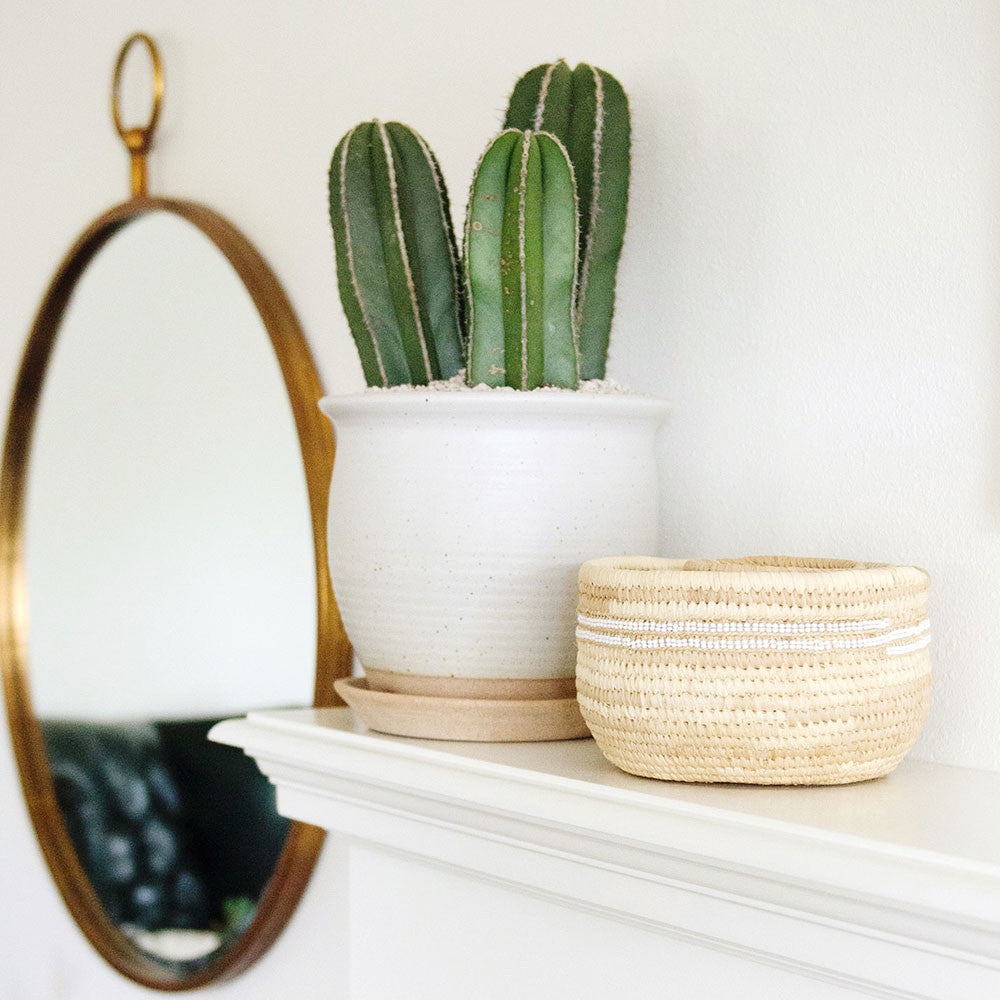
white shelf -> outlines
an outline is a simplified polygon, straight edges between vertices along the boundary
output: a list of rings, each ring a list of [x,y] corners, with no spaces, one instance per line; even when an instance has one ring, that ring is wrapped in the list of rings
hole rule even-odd
[[[443,743],[382,736],[359,729],[348,709],[259,712],[218,724],[212,738],[246,749],[277,787],[279,809],[287,815],[388,849],[670,936],[798,972],[873,997],[1000,997],[1000,774],[908,761],[886,779],[859,785],[823,788],[770,788],[663,783],[629,776],[608,765],[592,740],[534,744]]]

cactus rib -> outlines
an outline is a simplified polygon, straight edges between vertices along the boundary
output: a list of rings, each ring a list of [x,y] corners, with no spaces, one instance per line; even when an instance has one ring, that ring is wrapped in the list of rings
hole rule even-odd
[[[590,67],[595,89],[595,116],[593,136],[591,147],[592,165],[592,184],[590,201],[587,213],[588,223],[580,264],[579,287],[577,306],[577,319],[578,323],[582,320],[584,307],[587,299],[588,281],[593,259],[595,221],[600,205],[602,142],[603,137],[605,110],[601,77],[597,70]]]
[[[529,278],[527,246],[530,238],[533,245],[539,242],[533,233],[539,223],[536,217],[540,214],[540,183],[532,184],[531,215],[532,237],[528,233],[528,175],[532,149],[530,131],[521,140],[520,168],[517,172],[512,169],[510,175],[512,186],[516,185],[517,203],[517,223],[516,232],[518,263],[518,315],[520,339],[507,338],[515,353],[514,366],[507,360],[508,368],[519,374],[519,389],[526,390],[541,384],[542,340],[536,335],[537,313],[534,296],[529,302],[529,280],[532,293],[537,293],[540,267],[532,266]],[[532,349],[532,372],[529,377],[529,343]],[[538,170],[537,158],[531,165]],[[531,264],[536,265],[535,254]],[[529,323],[532,335],[529,339]],[[536,262],[540,264],[540,253]]]
[[[576,304],[578,289],[576,264],[579,242],[579,214],[573,168],[565,149],[556,137],[541,132],[537,137],[542,160],[543,189],[546,193],[543,209],[543,244],[546,261],[544,273],[544,380],[546,384],[576,388],[580,376],[580,358]],[[572,212],[565,211],[566,204],[572,204]]]
[[[347,208],[345,176],[348,151],[351,139],[356,131],[356,127],[347,134],[342,144],[342,153],[335,160],[339,167],[338,183],[340,208],[344,233],[344,254],[353,298],[352,302],[359,311],[364,332],[367,336],[366,349],[362,350],[359,343],[359,354],[363,363],[371,356],[374,360],[377,369],[378,381],[383,387],[388,386],[388,377],[376,336],[361,293],[354,258],[353,243],[349,216]],[[374,380],[370,375],[367,380],[371,385]]]
[[[540,82],[538,98],[533,123],[533,129],[537,132],[542,130],[543,126],[545,105],[553,74],[558,64],[552,63],[547,66]]]
[[[451,300],[457,304],[457,314],[459,338],[459,368],[464,364],[464,342],[466,335],[464,320],[465,306],[460,264],[455,240],[453,224],[447,192],[439,164],[433,152],[419,134],[411,133],[416,140],[430,168],[436,196],[435,202],[443,231],[446,237],[446,252],[450,266],[451,288]],[[443,359],[439,359],[443,369],[445,366]]]
[[[494,386],[507,384],[506,376],[502,286],[499,277],[506,180],[512,151],[520,133],[515,129],[500,134],[484,151],[474,173],[466,217],[464,253],[468,309],[468,353],[467,380],[471,385],[482,384]]]
[[[394,151],[384,124],[375,120],[376,140],[373,144],[372,159],[382,232],[382,243],[389,283],[411,375],[415,384],[424,384],[438,377],[437,366],[432,361],[428,349],[424,318],[417,298],[414,274],[414,266],[411,262],[400,204],[400,191],[397,179]]]

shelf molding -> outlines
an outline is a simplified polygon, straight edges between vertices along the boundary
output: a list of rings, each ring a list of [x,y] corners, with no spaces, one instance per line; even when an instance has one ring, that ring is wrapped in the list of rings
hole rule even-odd
[[[606,763],[591,740],[543,744],[452,744],[384,737],[357,729],[349,709],[262,711],[216,725],[211,738],[244,749],[274,784],[281,813],[387,851],[590,913],[836,985],[863,996],[890,998],[1000,997],[1000,775],[907,762],[896,779],[839,789],[758,789],[675,785],[625,776]],[[966,795],[971,815],[922,819],[921,810],[940,800],[954,813]],[[996,825],[996,856],[991,850],[993,827],[970,832],[990,788],[997,793],[983,822]],[[955,849],[950,851],[947,821],[956,823]]]

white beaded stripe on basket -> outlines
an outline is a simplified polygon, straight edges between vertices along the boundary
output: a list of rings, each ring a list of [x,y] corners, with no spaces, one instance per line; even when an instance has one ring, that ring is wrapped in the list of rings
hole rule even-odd
[[[931,640],[929,619],[925,619],[918,624],[860,638],[834,639],[719,638],[675,637],[638,638],[597,632],[581,627],[576,630],[576,638],[602,645],[636,649],[753,650],[799,650],[815,652],[877,648],[885,645],[886,655],[901,655],[927,646]],[[901,640],[915,637],[923,636],[913,642],[895,645]]]
[[[597,617],[579,613],[577,622],[583,626],[628,630],[634,632],[674,633],[697,632],[718,635],[737,633],[768,634],[799,634],[854,633],[888,628],[891,623],[888,618],[869,619],[857,621],[797,622],[727,621],[690,620],[686,621],[651,621]]]

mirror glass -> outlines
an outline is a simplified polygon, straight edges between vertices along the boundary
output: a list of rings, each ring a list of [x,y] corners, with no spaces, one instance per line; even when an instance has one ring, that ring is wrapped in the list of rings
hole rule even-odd
[[[312,528],[299,442],[279,364],[254,304],[224,255],[194,226],[172,213],[155,212],[131,222],[112,237],[83,273],[61,325],[42,391],[29,465],[25,540],[32,698],[64,822],[83,869],[109,918],[150,957],[176,968],[196,968],[216,959],[247,927],[284,844],[289,824],[275,812],[272,788],[243,753],[205,739],[213,722],[255,708],[311,704],[316,666],[316,585]]]

